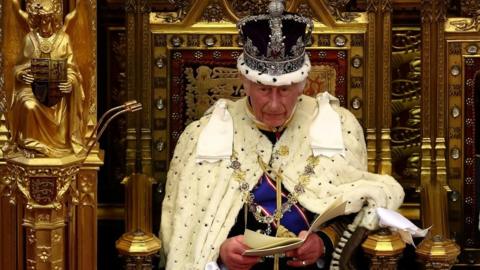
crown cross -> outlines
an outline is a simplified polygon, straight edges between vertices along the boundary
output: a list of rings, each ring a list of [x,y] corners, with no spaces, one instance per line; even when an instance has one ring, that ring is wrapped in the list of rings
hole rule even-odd
[[[282,22],[280,18],[278,17],[274,17],[269,20],[270,30],[271,28],[271,33],[269,36],[270,40],[268,44],[267,53],[267,58],[274,59],[278,59],[284,56],[285,54],[285,47],[284,42],[283,42],[285,38],[282,34]]]

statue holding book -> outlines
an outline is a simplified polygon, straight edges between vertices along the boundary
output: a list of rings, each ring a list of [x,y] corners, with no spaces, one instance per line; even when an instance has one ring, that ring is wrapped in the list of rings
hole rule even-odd
[[[48,157],[59,157],[73,153],[78,155],[84,151],[84,117],[83,113],[85,96],[82,85],[82,77],[75,61],[69,36],[62,27],[63,23],[62,1],[56,0],[31,0],[26,2],[27,20],[30,31],[24,38],[23,49],[13,70],[14,79],[11,105],[7,114],[8,124],[11,134],[10,143],[2,149],[6,152],[20,152],[27,157],[43,156]]]

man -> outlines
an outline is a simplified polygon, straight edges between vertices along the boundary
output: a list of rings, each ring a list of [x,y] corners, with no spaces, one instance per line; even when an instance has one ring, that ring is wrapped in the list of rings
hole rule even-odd
[[[300,266],[306,269],[318,269],[332,253],[336,244],[340,242],[339,254],[351,234],[342,232],[347,228],[336,220],[318,232],[306,235],[309,225],[316,214],[321,214],[338,199],[346,202],[345,215],[360,212],[348,229],[352,233],[358,225],[372,230],[377,226],[375,207],[398,208],[405,196],[400,185],[391,177],[366,173],[366,153],[362,129],[352,114],[338,106],[338,100],[326,92],[315,99],[302,94],[311,64],[304,50],[313,26],[310,20],[297,15],[284,13],[282,1],[273,1],[269,6],[269,13],[245,18],[238,25],[244,44],[244,53],[239,57],[237,66],[241,75],[247,97],[236,102],[220,100],[199,120],[189,125],[179,139],[170,167],[162,213],[161,235],[167,260],[166,269],[293,269]],[[307,237],[303,245],[284,254],[263,258],[242,255],[249,247],[245,244],[243,233],[246,228],[272,236],[292,236]],[[338,265],[339,255],[333,257],[332,266]]]

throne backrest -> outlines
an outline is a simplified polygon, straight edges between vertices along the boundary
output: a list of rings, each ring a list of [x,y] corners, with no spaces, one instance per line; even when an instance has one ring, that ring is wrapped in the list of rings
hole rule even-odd
[[[238,5],[237,1],[192,1],[177,12],[152,13],[150,17],[150,26],[152,33],[153,48],[152,59],[155,65],[152,72],[154,101],[158,108],[153,114],[154,122],[153,141],[164,147],[157,147],[158,152],[153,155],[154,176],[163,179],[178,138],[187,124],[201,117],[206,110],[219,98],[237,99],[244,95],[242,86],[236,71],[236,60],[243,48],[235,25],[239,18],[254,12],[258,12],[258,8],[246,8],[250,5]],[[287,11],[300,13],[313,18],[315,25],[310,46],[306,48],[313,66],[307,81],[305,93],[312,96],[326,89],[339,98],[341,105],[351,110],[361,123],[365,114],[363,108],[363,99],[366,90],[364,80],[364,56],[367,26],[365,18],[361,16],[350,23],[342,24],[338,30],[327,7],[317,1],[305,1],[301,3],[286,1]],[[260,1],[260,9],[264,8],[269,1]]]

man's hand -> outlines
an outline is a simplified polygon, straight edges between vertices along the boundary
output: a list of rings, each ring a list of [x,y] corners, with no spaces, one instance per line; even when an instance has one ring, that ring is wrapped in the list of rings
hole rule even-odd
[[[315,233],[310,233],[301,247],[287,252],[286,256],[293,258],[286,263],[289,265],[295,267],[302,267],[316,263],[317,260],[324,255],[324,244],[321,238]],[[307,231],[301,231],[298,238],[302,238],[306,236]]]
[[[60,91],[65,94],[70,93],[72,90],[72,83],[68,80],[67,82],[63,82],[58,85]]]
[[[222,244],[220,248],[220,257],[223,264],[230,270],[247,270],[260,261],[260,257],[250,256],[242,256],[243,252],[250,248],[243,243],[244,235],[239,235],[234,237],[226,239]]]
[[[34,76],[32,74],[30,70],[26,70],[22,72],[20,77],[22,81],[26,84],[32,84],[34,80]]]

